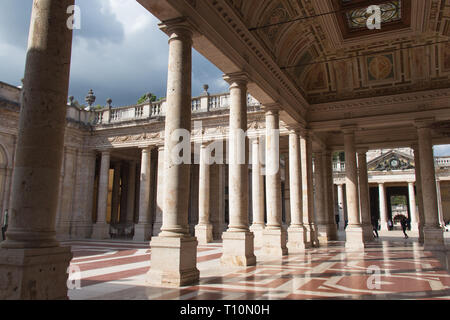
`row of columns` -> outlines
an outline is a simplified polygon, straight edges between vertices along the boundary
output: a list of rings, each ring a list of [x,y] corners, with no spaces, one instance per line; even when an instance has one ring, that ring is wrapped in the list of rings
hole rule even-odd
[[[10,227],[0,249],[0,274],[8,274],[11,280],[1,288],[0,299],[67,299],[67,268],[72,257],[69,247],[61,247],[55,238],[55,226],[59,179],[62,165],[66,110],[57,106],[64,105],[68,91],[72,36],[72,30],[67,27],[67,8],[74,4],[74,0],[34,0],[24,83],[13,184]],[[151,267],[146,280],[151,284],[169,284],[178,286],[199,281],[199,272],[196,266],[197,240],[189,234],[188,219],[190,164],[175,162],[172,155],[178,153],[177,142],[171,135],[179,129],[191,131],[191,109],[192,29],[185,19],[177,19],[160,26],[169,34],[169,60],[167,94],[167,104],[170,109],[166,116],[164,155],[164,188],[162,208],[163,217],[161,232],[149,242],[152,250]],[[251,265],[256,263],[253,247],[253,235],[248,226],[247,206],[248,166],[236,160],[247,158],[248,143],[245,139],[245,149],[239,146],[239,129],[245,132],[247,128],[246,75],[242,73],[230,75],[225,79],[230,83],[230,156],[229,177],[230,223],[223,237],[223,249],[222,264]],[[423,203],[425,209],[424,232],[425,247],[436,248],[443,244],[443,237],[438,225],[435,181],[430,129],[424,125],[418,127]],[[358,181],[353,130],[344,130],[347,165],[347,205],[349,217],[349,227],[347,231],[347,244],[358,247],[363,240],[358,201]],[[263,233],[263,240],[271,253],[284,254],[285,237],[281,225],[281,210],[279,192],[279,173],[268,174],[267,205],[269,222]],[[299,231],[302,221],[307,244],[318,245],[318,234],[313,212],[313,189],[302,187],[303,216],[300,220],[298,206],[292,218],[292,230]],[[313,186],[311,136],[300,136],[302,181],[302,186]],[[99,219],[93,230],[101,236],[105,233],[107,196],[106,188],[99,188]],[[110,155],[105,151],[102,155],[100,186],[107,185]],[[268,129],[276,129],[278,125],[278,113],[269,109],[267,120]],[[292,174],[290,189],[292,195],[300,194],[299,183]],[[278,160],[273,155],[266,153],[269,168]],[[296,171],[300,167],[299,163],[294,159],[290,163]],[[146,215],[147,207],[138,213]],[[273,239],[277,244],[269,244],[268,239]],[[298,199],[290,205],[300,205]],[[298,157],[298,151],[292,157]],[[143,161],[145,167],[149,161]]]

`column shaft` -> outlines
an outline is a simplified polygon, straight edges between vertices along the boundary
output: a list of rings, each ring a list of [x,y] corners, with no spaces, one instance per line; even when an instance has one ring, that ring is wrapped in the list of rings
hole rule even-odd
[[[428,124],[419,123],[418,129],[419,152],[421,169],[420,170],[424,211],[425,215],[424,234],[424,248],[431,250],[435,249],[440,250],[445,248],[443,232],[439,225],[438,201],[437,194],[435,170],[434,164],[433,147],[431,137],[431,130]]]
[[[266,198],[267,224],[263,234],[263,248],[262,255],[281,256],[287,254],[286,241],[286,233],[282,226],[282,203],[281,190],[280,167],[279,136],[279,111],[277,106],[267,108],[266,113]]]
[[[414,182],[408,182],[409,205],[410,210],[411,228],[412,231],[418,231],[418,219],[416,207],[416,200],[415,193]]]
[[[150,211],[151,207],[150,203],[151,195],[151,153],[152,147],[142,148],[141,155],[140,184],[139,197],[139,213],[138,223],[135,227],[135,231],[134,238],[135,241],[146,241],[150,240],[152,234],[152,228]]]
[[[93,230],[93,238],[98,239],[104,239],[109,238],[109,226],[106,221],[107,214],[108,194],[109,179],[110,159],[110,155],[109,151],[103,151],[101,154],[101,161],[99,177],[98,193],[97,214],[97,220]]]
[[[190,163],[191,157],[190,142],[191,120],[191,84],[192,62],[192,39],[193,33],[192,28],[185,18],[168,21],[159,26],[169,35],[169,54],[167,92],[167,104],[171,109],[166,113],[165,124],[165,157],[163,218],[161,232],[157,237],[153,237],[150,244],[152,252],[151,267],[147,277],[147,282],[156,285],[168,284],[178,286],[196,283],[199,278],[199,272],[196,266],[197,244],[196,238],[189,235],[188,214],[190,183]]]
[[[314,215],[314,197],[313,176],[312,153],[312,142],[309,134],[306,130],[301,137],[301,152],[302,178],[303,200],[303,223],[306,233],[306,247],[314,246],[318,246],[318,241],[315,230]]]
[[[228,183],[229,195],[229,225],[227,230],[223,235],[223,254],[220,262],[225,265],[231,265],[246,266],[256,264],[256,258],[254,255],[254,235],[249,231],[248,222],[248,140],[245,134],[247,127],[247,84],[248,80],[246,74],[242,73],[238,73],[225,76],[225,80],[230,83],[230,95],[229,146],[229,179]]]
[[[337,240],[337,227],[335,217],[335,193],[334,189],[333,168],[333,164],[332,153],[330,150],[326,150],[324,158],[325,174],[324,178],[325,180],[324,184],[325,186],[325,194],[327,206],[327,214],[328,218],[327,231],[327,237],[328,241],[333,241]]]
[[[252,205],[253,221],[252,225],[250,229],[254,234],[254,240],[255,246],[262,247],[263,239],[263,231],[265,226],[264,217],[264,178],[261,171],[260,150],[259,138],[252,139]]]
[[[421,169],[420,160],[419,149],[418,145],[413,145],[414,155],[415,169],[416,187],[417,193],[418,215],[418,221],[419,239],[419,243],[423,244],[424,240],[424,227],[425,219],[423,199],[422,191],[421,172],[420,174]]]
[[[10,218],[6,241],[1,244],[0,255],[0,274],[8,276],[9,280],[1,284],[0,299],[67,299],[67,268],[72,257],[69,247],[60,247],[55,237],[55,224],[59,184],[63,155],[66,110],[71,58],[72,30],[67,27],[67,8],[74,4],[74,0],[34,0],[31,19],[23,88],[12,190],[12,202],[10,206]],[[43,272],[36,272],[38,264]]]
[[[363,234],[360,217],[359,206],[358,182],[355,141],[355,137],[353,129],[344,130],[344,136],[346,168],[346,190],[347,202],[348,224],[346,230],[346,249],[358,249],[364,247]]]
[[[366,152],[369,150],[359,150],[358,153],[358,162],[359,184],[360,210],[361,219],[361,223],[363,230],[364,242],[373,241],[373,237],[370,208],[370,204],[369,185],[368,178],[367,157]]]
[[[133,224],[134,219],[135,205],[135,200],[136,178],[136,161],[130,161],[129,164],[128,180],[127,197],[127,211],[126,222],[129,224]]]
[[[195,228],[195,235],[197,239],[200,244],[205,244],[213,241],[212,225],[210,219],[210,160],[210,150],[207,144],[202,144],[200,151],[200,158],[199,181],[199,221]]]
[[[339,230],[344,230],[345,226],[345,222],[344,211],[345,202],[343,188],[344,185],[342,184],[338,184],[338,207],[339,213],[338,211],[339,217]]]

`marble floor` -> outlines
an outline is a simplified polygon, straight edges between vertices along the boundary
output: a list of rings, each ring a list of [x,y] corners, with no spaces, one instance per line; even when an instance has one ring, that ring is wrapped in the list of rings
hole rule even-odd
[[[220,242],[198,246],[197,266],[201,274],[199,284],[178,288],[149,287],[145,285],[145,276],[150,267],[151,251],[148,244],[128,241],[96,241],[84,240],[63,242],[63,245],[71,245],[74,256],[70,269],[69,298],[76,300],[130,299],[173,300],[218,300],[319,299],[441,299],[450,300],[450,253],[424,251],[417,241],[417,235],[410,233],[410,239],[404,240],[400,231],[380,232],[380,238],[372,243],[364,251],[346,252],[343,241],[337,241],[321,247],[307,250],[302,254],[292,254],[278,259],[259,256],[259,248],[255,248],[258,261],[256,266],[249,267],[225,268],[220,265],[222,247]],[[446,231],[447,248],[450,243],[450,233]]]

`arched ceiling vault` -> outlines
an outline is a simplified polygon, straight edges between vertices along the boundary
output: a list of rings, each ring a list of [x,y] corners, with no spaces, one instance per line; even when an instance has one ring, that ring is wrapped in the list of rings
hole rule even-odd
[[[239,14],[242,20],[259,40],[284,72],[293,80],[310,104],[434,89],[450,87],[450,0],[380,0],[376,1],[352,0],[227,0]],[[370,4],[377,4],[382,8],[383,18],[380,30],[369,30],[365,24],[366,20],[365,11]]]

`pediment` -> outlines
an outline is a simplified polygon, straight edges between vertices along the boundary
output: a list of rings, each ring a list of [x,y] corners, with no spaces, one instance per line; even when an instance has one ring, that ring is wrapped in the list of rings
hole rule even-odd
[[[398,151],[393,150],[375,158],[368,163],[368,171],[386,171],[407,170],[415,169],[414,158],[408,155]]]

